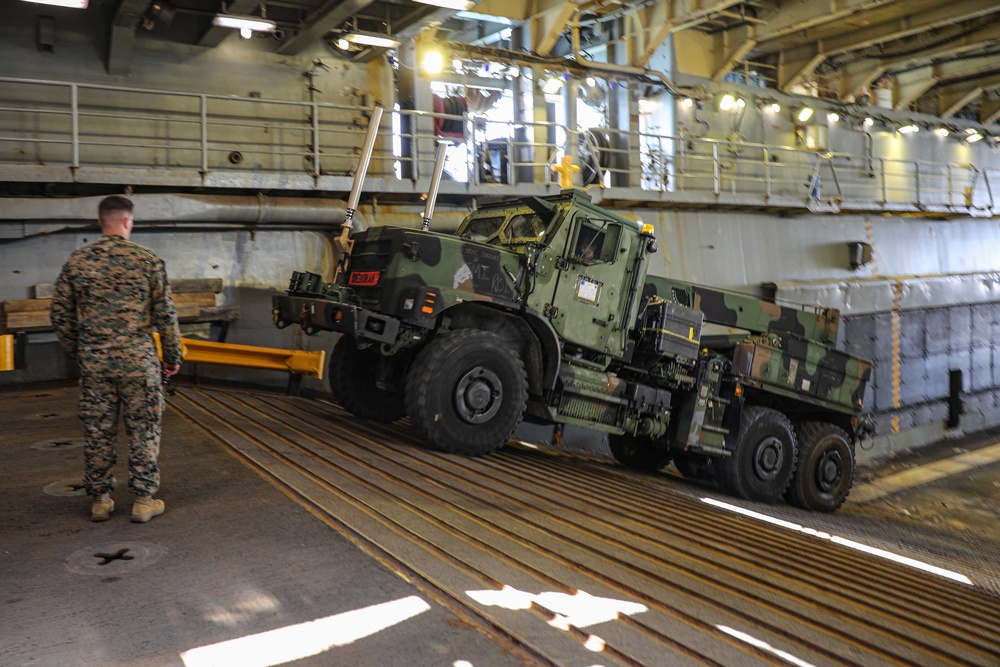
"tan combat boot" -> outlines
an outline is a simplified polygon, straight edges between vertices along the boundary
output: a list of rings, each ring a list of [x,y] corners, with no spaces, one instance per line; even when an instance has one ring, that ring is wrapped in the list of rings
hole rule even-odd
[[[91,509],[91,520],[94,522],[100,522],[107,521],[115,508],[114,502],[109,493],[102,494],[93,496],[93,501]]]
[[[147,522],[153,518],[164,513],[165,509],[165,503],[161,500],[153,499],[152,496],[137,496],[133,505],[131,519],[132,522],[139,523]]]

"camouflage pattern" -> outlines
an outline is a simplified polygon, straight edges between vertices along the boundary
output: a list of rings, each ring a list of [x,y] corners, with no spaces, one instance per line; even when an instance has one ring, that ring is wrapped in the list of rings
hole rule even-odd
[[[161,420],[164,404],[159,377],[106,377],[94,375],[83,375],[80,384],[79,414],[84,423],[86,440],[85,449],[86,468],[84,482],[89,494],[96,495],[114,490],[116,481],[112,474],[117,459],[116,440],[120,411],[129,445],[128,466],[129,476],[128,489],[136,495],[152,495],[159,489],[160,477],[157,462],[161,432]]]
[[[160,333],[164,364],[181,364],[180,331],[164,264],[153,252],[116,235],[106,235],[93,244],[72,253],[56,281],[50,317],[61,346],[78,362],[81,376],[79,415],[85,424],[87,473],[85,478],[88,492],[93,495],[109,491],[113,485],[111,473],[116,458],[115,447],[119,409],[123,413],[129,447],[130,490],[138,494],[152,494],[159,486],[157,463],[163,405],[160,364],[152,335],[154,328]]]

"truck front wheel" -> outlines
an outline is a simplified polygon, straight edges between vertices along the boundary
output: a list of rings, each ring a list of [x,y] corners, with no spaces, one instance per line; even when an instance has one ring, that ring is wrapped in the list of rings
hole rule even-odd
[[[374,348],[358,349],[351,336],[343,335],[336,344],[330,358],[328,371],[331,390],[335,398],[346,410],[359,417],[385,423],[396,421],[406,415],[405,403],[401,393],[379,387],[376,381],[380,355]]]
[[[656,448],[651,440],[638,438],[628,435],[609,435],[609,445],[611,452],[616,460],[627,467],[643,471],[654,472],[661,469],[670,463],[671,455],[668,450]]]
[[[796,459],[796,440],[792,425],[786,416],[774,409],[750,405],[743,410],[739,439],[731,457],[717,461],[716,470],[717,480],[723,489],[745,499],[769,503],[780,500],[788,487],[795,469]]]
[[[463,329],[441,334],[429,343],[418,355],[410,371],[406,388],[406,403],[408,412],[417,430],[428,443],[439,450],[471,456],[482,456],[500,448],[521,422],[527,399],[527,379],[524,365],[518,354],[500,337],[490,332],[472,329]]]
[[[804,422],[795,426],[799,447],[798,469],[786,494],[788,502],[804,509],[823,512],[833,512],[841,506],[848,495],[853,482],[855,467],[854,449],[845,431],[832,424],[821,422]]]

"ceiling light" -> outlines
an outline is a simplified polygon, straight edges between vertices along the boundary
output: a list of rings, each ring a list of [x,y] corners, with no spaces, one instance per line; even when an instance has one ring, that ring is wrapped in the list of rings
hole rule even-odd
[[[745,102],[742,98],[737,98],[736,101],[736,106],[741,109],[745,107],[746,103]]]
[[[336,45],[339,49],[347,51],[350,47],[350,43],[347,40],[339,37],[336,41]]]
[[[919,132],[919,127],[915,124],[911,124],[899,128],[899,132],[903,134],[914,133]]]
[[[400,42],[386,35],[371,33],[354,31],[343,35],[342,38],[350,43],[368,46],[384,48],[395,48],[399,46]]]
[[[443,56],[440,51],[430,50],[425,54],[423,62],[423,67],[426,72],[432,74],[437,74],[441,72],[443,68]]]
[[[240,28],[240,35],[242,39],[247,40],[251,38],[253,34],[253,30],[243,27],[245,28]]]
[[[974,143],[983,139],[983,135],[977,131],[973,129],[967,129],[966,131],[967,135],[966,140],[967,143]]]
[[[246,29],[251,31],[264,32],[273,32],[277,29],[277,25],[274,21],[260,17],[220,13],[215,15],[212,24],[218,27],[237,29],[241,30]]]
[[[800,122],[805,122],[809,120],[812,116],[814,112],[813,108],[808,107],[804,107],[799,110],[795,118]]]
[[[781,108],[780,104],[775,102],[770,105],[771,110],[776,113],[780,111]]]
[[[471,0],[414,0],[417,2],[442,8],[458,10],[468,10],[476,3]]]
[[[719,110],[726,111],[732,108],[735,102],[734,96],[730,94],[725,94],[722,98],[719,104]]]
[[[833,123],[838,122],[840,117],[838,113],[832,112],[827,113],[827,118],[828,122]]]
[[[950,133],[948,129],[944,127],[940,127],[936,129],[935,128],[934,133],[941,137],[947,137]]]
[[[37,4],[54,6],[77,9],[87,9],[90,0],[25,0]]]
[[[596,80],[593,76],[588,76],[586,79],[586,85],[592,88],[596,86]]]
[[[864,126],[867,127],[871,127],[874,125],[874,121],[871,117],[866,117],[863,122]]]

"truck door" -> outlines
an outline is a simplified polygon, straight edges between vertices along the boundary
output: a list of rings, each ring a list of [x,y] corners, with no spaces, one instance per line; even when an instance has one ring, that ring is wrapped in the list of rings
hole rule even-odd
[[[616,356],[622,356],[626,340],[622,322],[628,290],[628,260],[634,235],[625,232],[621,223],[590,213],[576,213],[563,257],[556,265],[558,275],[549,316],[555,329],[567,342]]]

